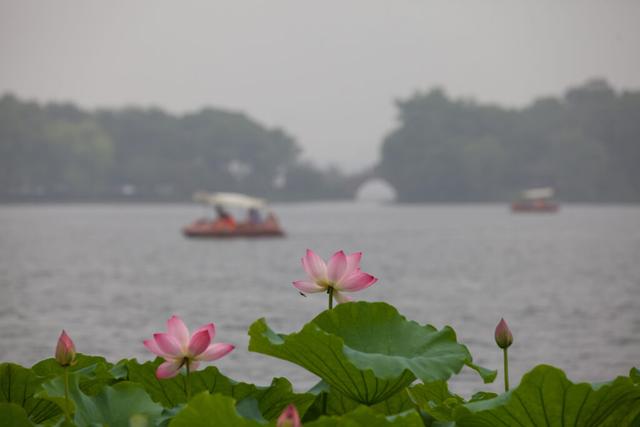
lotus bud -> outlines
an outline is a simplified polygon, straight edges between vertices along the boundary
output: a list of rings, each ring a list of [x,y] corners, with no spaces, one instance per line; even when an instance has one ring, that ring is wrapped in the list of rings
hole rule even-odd
[[[76,354],[74,343],[64,330],[63,330],[58,340],[56,349],[55,354],[55,358],[60,365],[64,367],[69,366],[75,364]]]
[[[505,349],[511,345],[513,341],[513,337],[511,332],[507,324],[502,317],[495,330],[495,340],[497,344],[500,348]]]
[[[277,427],[300,427],[302,426],[299,414],[294,404],[289,404],[284,410],[280,416],[277,421]]]

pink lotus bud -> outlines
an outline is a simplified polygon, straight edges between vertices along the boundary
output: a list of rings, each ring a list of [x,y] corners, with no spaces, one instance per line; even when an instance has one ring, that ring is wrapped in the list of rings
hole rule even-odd
[[[498,324],[495,330],[495,340],[497,344],[500,348],[505,349],[511,345],[513,341],[513,337],[511,332],[507,324],[502,317],[501,320]]]
[[[289,404],[284,410],[278,419],[276,427],[300,427],[302,426],[299,414],[294,404]]]
[[[74,344],[70,337],[66,334],[67,333],[63,330],[58,340],[56,349],[55,354],[55,358],[61,366],[69,366],[75,364],[76,352]]]

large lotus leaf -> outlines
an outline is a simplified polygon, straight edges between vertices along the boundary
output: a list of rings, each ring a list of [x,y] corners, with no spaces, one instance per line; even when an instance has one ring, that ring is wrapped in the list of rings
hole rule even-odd
[[[117,381],[111,371],[114,366],[102,357],[81,354],[77,354],[76,359],[76,363],[68,368],[69,372],[74,372],[80,374],[79,380],[80,388],[85,394],[95,395],[106,385],[110,385]],[[64,368],[53,358],[49,358],[41,361],[32,366],[32,371],[41,377],[50,378],[64,374]]]
[[[418,384],[410,388],[409,392],[412,402],[419,407],[423,411],[435,420],[452,420],[454,410],[465,402],[463,398],[450,392],[446,381],[434,381],[436,382]]]
[[[49,401],[38,398],[34,396],[40,389],[43,379],[39,377],[31,370],[15,364],[9,363],[4,363],[0,365],[0,402],[16,404],[24,409],[29,419],[34,423],[39,424],[60,415],[61,411],[57,405]]]
[[[435,420],[453,420],[453,411],[460,405],[466,403],[462,397],[450,392],[446,381],[434,381],[436,382],[414,384],[385,400],[370,407],[376,412],[387,415],[397,414],[418,408]],[[326,385],[321,381],[310,391],[316,393],[316,400],[305,416],[305,421],[313,420],[324,414],[324,397],[322,392],[326,392],[326,415],[343,415],[352,411],[361,404],[352,400]],[[479,392],[473,395],[469,402],[491,399],[497,396],[494,392]]]
[[[445,381],[434,381],[436,382],[415,384],[404,389],[382,402],[371,406],[374,411],[387,415],[393,415],[417,408],[434,420],[453,420],[453,411],[460,405],[467,403],[461,396],[451,393]],[[352,411],[359,406],[359,404],[334,390],[328,390],[326,415],[343,415]],[[312,420],[320,416],[324,408],[323,395],[319,393],[315,402],[305,416],[305,420]],[[496,393],[484,392],[477,392],[469,402],[484,400],[496,397]]]
[[[250,341],[249,350],[277,357],[297,364],[317,375],[339,392],[358,402],[370,405],[382,402],[413,382],[416,377],[426,382],[445,380],[471,362],[471,357],[466,347],[458,343],[454,331],[448,326],[439,331],[429,325],[422,326],[401,316],[395,308],[385,303],[354,302],[340,305],[334,309],[325,311],[304,326],[301,331],[287,335],[277,334],[268,327],[264,319],[257,320],[249,329]]]
[[[32,425],[24,408],[14,403],[2,402],[0,405],[0,425],[3,427],[31,427]]]
[[[151,398],[165,407],[170,408],[187,401],[185,385],[185,375],[181,375],[168,379],[158,379],[155,374],[157,368],[163,361],[160,357],[154,360],[140,364],[134,359],[127,361],[128,380],[141,384],[149,394]],[[190,374],[192,396],[202,391],[208,391],[212,394],[219,393],[241,400],[249,396],[255,389],[255,385],[236,382],[223,375],[216,367],[210,366],[202,370],[195,371]]]
[[[249,427],[262,426],[262,424],[254,420],[243,418],[236,410],[236,403],[233,398],[219,394],[212,395],[205,391],[193,397],[188,403],[170,422],[169,427]]]
[[[76,356],[76,362],[67,368],[71,372],[83,372],[88,373],[97,371],[106,372],[114,366],[103,357],[99,356],[87,355],[79,353]],[[49,358],[40,361],[33,365],[31,369],[39,376],[59,375],[63,374],[65,368],[64,368],[53,358]]]
[[[315,400],[305,415],[303,421],[309,421],[314,420],[323,415],[344,415],[354,410],[362,404],[351,399],[334,389],[331,389],[325,382],[321,381],[309,392],[316,394]],[[410,399],[405,389],[402,390],[385,400],[370,407],[376,412],[386,415],[395,415],[415,408],[414,404]],[[410,386],[410,390],[415,386]]]
[[[277,419],[282,412],[289,404],[293,403],[297,408],[302,417],[314,401],[315,397],[309,393],[294,393],[290,382],[284,378],[274,378],[269,387],[256,387],[256,391],[250,396],[257,401],[261,413],[264,418],[268,420],[272,420]]]
[[[284,378],[275,378],[269,387],[262,387],[235,381],[221,374],[216,367],[210,366],[202,370],[190,373],[191,388],[192,396],[205,390],[211,394],[220,393],[234,398],[238,401],[248,398],[252,398],[256,400],[262,416],[269,420],[277,418],[281,412],[288,404],[293,403],[297,406],[300,412],[304,413],[314,400],[314,395],[307,393],[294,393],[290,382]],[[187,402],[185,387],[185,376],[179,375],[170,379],[158,379],[155,375],[156,368],[163,360],[158,358],[154,361],[141,364],[134,360],[127,361],[127,367],[129,380],[139,383],[145,388],[153,400],[168,408]]]
[[[308,423],[304,423],[305,427],[424,427],[422,420],[416,411],[409,411],[393,416],[386,416],[377,412],[370,408],[364,406],[360,406],[353,411],[342,416],[322,417],[315,421]]]
[[[70,373],[69,378],[69,396],[73,403],[74,423],[80,427],[98,425],[107,425],[112,427],[127,426],[131,424],[152,425],[160,416],[162,412],[162,407],[153,401],[140,384],[129,382],[120,382],[112,386],[105,386],[96,396],[89,396],[82,392],[79,386],[80,373]],[[44,391],[41,396],[54,402],[61,406],[64,406],[64,383],[62,377],[57,377],[42,384]]]
[[[267,424],[268,420],[264,418],[260,410],[258,403],[256,399],[252,397],[248,397],[236,403],[236,410],[240,416],[257,421],[263,424]]]
[[[559,426],[568,425],[577,427],[596,426],[622,427],[631,425],[632,420],[640,413],[640,387],[634,385],[630,378],[620,377],[612,382],[597,386],[585,383],[574,384],[567,379],[563,371],[548,365],[540,365],[525,375],[517,388],[492,399],[466,404],[455,413],[456,425],[460,427],[472,427],[506,425],[533,426]]]

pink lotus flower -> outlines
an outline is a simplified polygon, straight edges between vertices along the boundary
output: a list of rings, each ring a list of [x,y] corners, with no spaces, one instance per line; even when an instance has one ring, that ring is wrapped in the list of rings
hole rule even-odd
[[[75,364],[76,352],[74,343],[64,330],[63,330],[58,340],[55,353],[55,359],[60,365],[64,367],[69,366]]]
[[[276,427],[300,427],[302,426],[299,414],[294,404],[289,404],[284,410],[278,419]]]
[[[188,329],[180,317],[174,315],[167,322],[167,333],[155,333],[153,339],[145,340],[144,344],[146,348],[166,360],[158,367],[156,373],[157,378],[171,378],[177,375],[182,366],[187,366],[189,370],[196,371],[201,361],[211,361],[219,359],[233,350],[235,346],[231,344],[223,343],[212,344],[215,334],[215,325],[210,323],[199,328],[191,336]]]
[[[495,330],[495,340],[497,344],[500,348],[505,349],[511,345],[513,341],[513,337],[511,332],[507,324],[502,317],[501,320],[498,324]]]
[[[342,250],[335,253],[327,263],[320,257],[311,250],[307,249],[306,256],[302,258],[303,267],[308,275],[308,280],[298,281],[293,282],[294,286],[303,293],[315,293],[327,291],[331,289],[336,300],[340,303],[349,302],[350,298],[343,294],[343,292],[355,292],[366,288],[374,284],[378,279],[371,275],[361,271],[359,265],[362,254],[360,251],[346,256]]]

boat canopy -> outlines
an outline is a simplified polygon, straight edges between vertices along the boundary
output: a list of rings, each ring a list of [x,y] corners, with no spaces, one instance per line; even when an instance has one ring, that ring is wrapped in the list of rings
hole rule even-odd
[[[210,193],[201,191],[195,193],[193,196],[194,201],[214,206],[219,205],[230,206],[242,208],[254,208],[258,209],[266,207],[266,201],[263,199],[253,197],[238,193],[230,193],[224,192]]]
[[[550,187],[544,187],[540,188],[536,188],[530,189],[523,191],[522,195],[523,199],[531,200],[540,199],[551,199],[554,195],[554,189]]]

